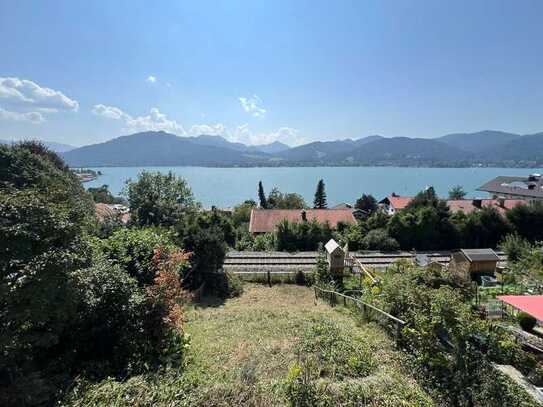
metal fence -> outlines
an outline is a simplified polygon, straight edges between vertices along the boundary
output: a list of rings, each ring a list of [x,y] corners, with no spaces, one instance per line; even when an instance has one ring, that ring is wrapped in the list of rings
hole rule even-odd
[[[405,322],[374,306],[364,302],[354,297],[337,292],[323,289],[316,286],[314,286],[315,296],[316,300],[320,298],[326,300],[332,307],[338,305],[354,308],[360,312],[360,316],[365,320],[376,322],[386,329],[395,339],[396,344],[400,343],[402,330],[405,325]]]

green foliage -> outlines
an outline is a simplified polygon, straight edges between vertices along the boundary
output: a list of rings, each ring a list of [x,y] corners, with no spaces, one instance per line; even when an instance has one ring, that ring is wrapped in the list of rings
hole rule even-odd
[[[104,378],[108,375],[122,375],[141,372],[160,362],[160,357],[164,354],[168,354],[172,345],[171,341],[180,343],[182,339],[163,322],[168,311],[160,300],[148,295],[144,289],[138,287],[138,283],[118,266],[105,261],[98,261],[92,267],[75,272],[73,277],[79,294],[78,317],[70,337],[70,348],[75,349],[75,364],[92,377]],[[176,357],[183,356],[175,349]]]
[[[137,181],[128,180],[125,190],[128,200],[133,223],[139,226],[169,226],[174,225],[183,219],[186,214],[196,209],[197,206],[190,188],[186,181],[170,172],[165,176],[159,172],[152,172],[142,171],[139,175]]]
[[[249,222],[252,209],[256,207],[256,203],[252,200],[248,200],[235,207],[232,215],[232,219],[233,223],[236,227],[250,223]]]
[[[532,242],[543,241],[543,202],[539,201],[534,201],[526,205],[519,205],[507,211],[507,218],[518,234],[523,237]]]
[[[509,261],[512,262],[518,261],[518,260],[529,252],[531,248],[531,246],[528,241],[516,234],[511,234],[506,236],[504,240],[500,244],[500,249],[504,251],[507,255]]]
[[[52,405],[74,375],[84,375],[90,378],[100,378],[107,374],[122,375],[140,371],[164,362],[172,363],[182,355],[183,344],[180,340],[179,331],[169,326],[171,308],[155,285],[155,280],[146,274],[149,249],[141,247],[149,241],[138,241],[128,230],[116,232],[109,242],[114,246],[111,250],[119,256],[117,264],[112,264],[101,255],[94,259],[87,238],[94,219],[94,204],[74,174],[68,170],[59,157],[39,145],[30,143],[12,147],[0,146],[0,232],[3,241],[0,247],[0,355],[0,405]],[[122,267],[132,268],[136,277],[145,276],[146,287],[141,287]],[[101,253],[100,240],[95,240],[95,252]],[[131,259],[133,249],[141,258]]]
[[[314,220],[310,222],[306,222],[292,223],[285,219],[278,224],[275,236],[275,246],[277,251],[309,251],[316,250],[321,243],[326,242],[332,238],[332,231],[328,223],[321,224]]]
[[[372,214],[377,211],[378,208],[377,201],[372,195],[368,194],[364,194],[359,198],[358,198],[355,204],[355,209],[358,209],[363,211],[368,215]]]
[[[462,237],[463,247],[478,248],[496,247],[506,236],[512,232],[511,227],[506,218],[500,214],[496,208],[492,207],[485,207],[480,210],[471,212],[466,216],[461,218],[457,217],[457,227]]]
[[[344,330],[339,325],[328,319],[322,319],[318,320],[314,320],[309,329],[304,332],[297,346],[298,352],[304,356],[314,357],[320,367],[316,377],[333,377],[337,379],[346,379],[350,377],[363,377],[367,376],[373,372],[377,366],[377,362],[373,357],[370,350],[365,343],[364,338],[352,333]]]
[[[284,193],[280,192],[278,188],[273,188],[269,194],[267,200],[267,209],[302,209],[308,207],[304,200],[302,196],[296,193]]]
[[[321,246],[319,249],[318,254],[316,260],[315,273],[315,282],[321,286],[325,286],[333,283],[333,277],[329,269],[328,263],[325,252]]]
[[[315,319],[309,328],[303,334],[296,347],[300,359],[289,370],[285,383],[285,392],[290,405],[297,406],[333,405],[325,401],[331,397],[327,389],[319,384],[319,380],[326,379],[340,382],[344,380],[362,378],[368,376],[376,370],[377,363],[364,339],[352,332],[348,332],[330,319]]]
[[[317,188],[315,193],[314,202],[314,208],[317,209],[323,209],[327,208],[327,200],[324,181],[320,179],[317,185]]]
[[[464,199],[467,194],[461,185],[457,185],[453,187],[448,191],[449,200],[460,200]]]
[[[122,204],[125,202],[122,198],[113,196],[113,195],[109,190],[107,185],[103,185],[99,187],[91,187],[87,189],[87,192],[90,193],[95,203],[116,204]]]
[[[368,250],[393,251],[399,250],[399,244],[394,238],[390,237],[385,229],[374,229],[369,231],[363,239],[361,245],[363,249]]]
[[[71,274],[75,269],[88,263],[88,248],[82,238],[86,233],[94,214],[92,202],[73,173],[69,171],[57,155],[37,143],[24,143],[12,147],[0,146],[0,232],[2,243],[0,247],[0,324],[2,331],[0,338],[0,404],[7,405],[27,403],[41,403],[49,400],[54,389],[62,383],[65,378],[66,351],[61,347],[65,336],[69,331],[77,309],[77,295],[71,282]]]
[[[525,312],[519,312],[517,316],[517,320],[519,325],[524,331],[531,332],[535,326],[536,326],[537,322],[536,318]]]
[[[388,224],[388,234],[397,241],[402,249],[409,250],[415,248],[418,250],[451,249],[458,246],[458,235],[456,230],[450,220],[450,215],[447,207],[440,201],[434,201],[436,207],[429,203],[426,207],[422,203],[424,198],[420,198],[419,202],[410,207],[403,210],[392,217]]]
[[[267,201],[262,183],[262,181],[259,181],[258,188],[258,192],[259,202],[260,208],[265,209],[267,209],[268,208]]]
[[[112,235],[105,239],[94,239],[93,246],[98,256],[102,256],[111,261],[113,264],[118,265],[130,275],[135,278],[139,285],[149,285],[153,283],[157,271],[157,267],[153,261],[153,257],[157,248],[161,247],[171,249],[173,244],[170,236],[158,230],[150,229],[136,229],[124,228],[114,232]]]
[[[295,275],[295,284],[303,286],[307,284],[306,278],[304,272],[300,270],[298,270]]]
[[[222,267],[227,249],[225,230],[223,229],[224,221],[220,214],[213,212],[195,214],[187,218],[183,224],[179,224],[176,229],[177,235],[176,240],[187,251],[192,253],[190,260],[191,267],[189,271],[183,275],[182,283],[185,288],[192,289],[198,289],[204,282],[211,287],[217,273]]]
[[[256,251],[271,251],[275,250],[276,244],[275,233],[266,233],[255,236],[252,246],[251,250]]]

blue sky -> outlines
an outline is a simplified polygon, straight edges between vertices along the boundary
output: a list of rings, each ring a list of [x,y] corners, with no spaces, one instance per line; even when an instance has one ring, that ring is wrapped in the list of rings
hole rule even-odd
[[[36,138],[78,145],[101,142],[123,134],[148,129],[161,129],[181,135],[209,133],[252,144],[280,140],[290,144],[380,134],[385,136],[436,137],[447,133],[496,129],[526,134],[543,130],[543,0],[501,1],[406,1],[193,1],[45,1],[0,0],[0,139]]]

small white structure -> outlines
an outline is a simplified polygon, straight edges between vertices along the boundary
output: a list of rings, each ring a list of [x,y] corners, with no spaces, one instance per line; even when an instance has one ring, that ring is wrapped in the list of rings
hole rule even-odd
[[[325,248],[330,271],[333,273],[342,273],[345,266],[345,252],[333,238],[326,243]]]

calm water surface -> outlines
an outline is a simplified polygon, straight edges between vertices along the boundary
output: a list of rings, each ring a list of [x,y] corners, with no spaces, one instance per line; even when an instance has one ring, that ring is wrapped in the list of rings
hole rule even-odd
[[[446,196],[449,189],[456,185],[462,185],[470,197],[486,197],[487,194],[476,191],[477,187],[498,175],[526,175],[536,172],[542,173],[543,169],[459,168],[407,168],[385,167],[311,167],[279,168],[215,168],[193,167],[106,167],[93,169],[102,172],[102,176],[91,182],[85,183],[85,187],[98,186],[106,184],[114,194],[119,194],[129,178],[135,179],[142,170],[157,171],[164,173],[170,171],[185,178],[189,183],[196,198],[206,207],[213,205],[220,207],[228,207],[233,206],[247,199],[257,200],[257,186],[261,179],[267,194],[275,185],[283,192],[296,192],[301,194],[310,205],[312,203],[317,181],[322,178],[326,185],[329,206],[344,202],[352,203],[363,193],[369,193],[379,199],[393,192],[402,195],[412,195],[431,184],[440,195]]]

